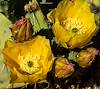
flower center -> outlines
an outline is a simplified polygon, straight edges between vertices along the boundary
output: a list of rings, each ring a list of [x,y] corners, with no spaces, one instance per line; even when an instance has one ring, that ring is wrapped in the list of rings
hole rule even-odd
[[[76,33],[78,30],[77,28],[72,28],[72,32]]]
[[[27,64],[30,68],[31,67],[33,66],[33,62],[32,61],[28,61]]]
[[[18,58],[20,61],[19,63],[20,67],[22,70],[31,74],[36,72],[40,70],[40,66],[39,59],[40,59],[39,55],[33,55],[30,53],[29,53],[24,56],[19,55]]]
[[[80,22],[77,18],[68,18],[63,20],[62,21],[62,25],[64,28],[65,29],[70,30],[75,33],[79,31],[78,30],[83,28],[82,24]]]

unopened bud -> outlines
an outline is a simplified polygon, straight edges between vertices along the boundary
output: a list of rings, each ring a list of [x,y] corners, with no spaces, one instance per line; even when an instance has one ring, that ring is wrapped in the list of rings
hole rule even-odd
[[[97,53],[100,52],[96,49],[94,48],[88,48],[85,50],[80,51],[77,57],[76,61],[79,65],[80,66],[84,68],[90,66],[95,59],[95,56],[99,54]]]
[[[71,75],[74,71],[73,65],[69,63],[67,59],[65,58],[58,58],[55,62],[55,76],[59,78],[65,78]]]
[[[28,40],[32,38],[33,31],[32,26],[32,25],[28,19],[23,17],[21,17],[23,18],[17,21],[16,22],[16,23],[12,25],[11,29],[12,35],[13,37],[16,42],[20,42]]]

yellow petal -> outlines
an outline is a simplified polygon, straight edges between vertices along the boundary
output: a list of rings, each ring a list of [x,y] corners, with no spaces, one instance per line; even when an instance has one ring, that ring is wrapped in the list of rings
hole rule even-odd
[[[16,43],[16,44],[14,43],[9,46],[8,46],[5,48],[4,48],[3,52],[5,60],[5,62],[9,67],[11,71],[12,75],[11,79],[13,83],[14,82],[17,83],[22,82],[20,83],[25,82],[29,82],[27,83],[31,82],[32,83],[39,82],[46,79],[47,74],[52,68],[53,63],[54,59],[51,49],[49,40],[44,37],[40,36],[38,36],[33,39],[34,40],[27,41],[23,43]],[[16,76],[16,78],[12,78],[15,76]],[[16,80],[13,80],[14,79]]]
[[[53,25],[53,32],[58,41],[58,43],[62,45],[63,47],[68,48],[72,48],[70,49],[76,48],[80,48],[87,45],[91,40],[92,38],[96,33],[96,26],[95,22],[94,15],[91,11],[88,3],[87,0],[62,0],[58,5],[54,12],[53,11],[53,15],[51,15],[54,20]],[[77,29],[77,31],[73,32],[73,29]]]

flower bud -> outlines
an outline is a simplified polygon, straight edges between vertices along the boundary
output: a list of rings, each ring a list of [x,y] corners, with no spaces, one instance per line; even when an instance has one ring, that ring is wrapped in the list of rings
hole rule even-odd
[[[85,50],[80,51],[78,55],[77,56],[76,62],[80,65],[78,66],[80,66],[84,68],[90,66],[95,59],[95,56],[98,55],[98,50],[94,48],[88,48]]]
[[[13,24],[11,28],[12,36],[14,39],[15,40],[17,41],[15,42],[20,42],[28,40],[32,38],[33,28],[32,30],[32,25],[28,19],[23,17],[21,17],[23,18],[17,21],[15,22],[17,23]]]
[[[30,12],[34,12],[39,9],[39,7],[37,3],[37,1],[33,0],[31,3],[30,1],[28,5],[27,3],[24,7],[25,11]]]
[[[74,71],[73,65],[69,63],[67,59],[65,58],[58,58],[57,60],[56,58],[55,65],[55,76],[59,78],[63,78],[61,77],[65,78],[71,75]]]

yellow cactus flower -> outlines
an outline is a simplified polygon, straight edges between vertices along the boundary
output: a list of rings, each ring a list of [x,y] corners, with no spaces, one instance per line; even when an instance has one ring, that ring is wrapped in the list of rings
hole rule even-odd
[[[3,51],[5,61],[6,65],[10,68],[11,72],[11,82],[16,83],[24,83],[22,82],[29,83],[35,83],[40,82],[46,79],[47,74],[52,68],[52,64],[53,66],[54,59],[51,49],[50,45],[49,40],[42,36],[38,36],[32,40],[28,41],[26,41],[23,43],[12,43],[8,42],[8,45],[6,42],[6,46]]]
[[[86,46],[91,40],[94,35],[95,35],[96,31],[96,26],[95,22],[94,15],[90,10],[87,0],[62,0],[58,5],[56,9],[52,10],[47,16],[49,20],[53,23],[53,28],[52,26],[53,32],[54,34],[57,39],[58,43],[62,45],[63,47],[68,48],[72,48],[70,49],[76,48],[80,48]]]

